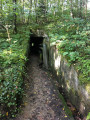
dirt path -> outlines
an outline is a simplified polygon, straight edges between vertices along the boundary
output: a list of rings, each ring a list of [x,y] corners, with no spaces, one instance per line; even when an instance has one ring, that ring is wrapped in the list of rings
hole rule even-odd
[[[52,77],[48,77],[47,72],[43,70],[43,69],[39,67],[39,62],[37,57],[36,56],[32,56],[30,59],[30,63],[28,65],[28,79],[26,85],[26,97],[24,102],[24,106],[22,112],[17,117],[15,120],[73,120],[73,118],[69,118],[68,114],[67,116],[66,114],[63,108],[64,108],[64,107],[61,101],[58,96],[58,94],[55,89],[51,81],[52,81],[51,78]]]

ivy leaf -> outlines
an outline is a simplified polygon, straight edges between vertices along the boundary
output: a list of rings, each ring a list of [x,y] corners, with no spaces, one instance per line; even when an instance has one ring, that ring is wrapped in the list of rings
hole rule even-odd
[[[64,56],[68,55],[68,52],[64,52],[63,55]]]

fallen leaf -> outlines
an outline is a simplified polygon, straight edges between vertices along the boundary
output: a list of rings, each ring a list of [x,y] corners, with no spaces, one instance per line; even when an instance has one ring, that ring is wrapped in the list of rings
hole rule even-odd
[[[6,116],[8,116],[8,112],[6,112]]]
[[[65,119],[67,117],[65,114]]]

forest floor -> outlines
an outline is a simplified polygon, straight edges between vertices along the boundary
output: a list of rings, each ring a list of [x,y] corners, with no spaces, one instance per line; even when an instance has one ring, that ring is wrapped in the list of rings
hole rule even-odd
[[[38,57],[33,55],[34,56],[31,56],[27,66],[27,69],[28,79],[26,79],[25,84],[25,94],[26,94],[24,98],[24,104],[21,111],[22,111],[17,117],[12,120],[72,120],[74,119],[70,117],[65,113],[64,109],[64,106],[62,102],[59,97],[58,93],[54,86],[53,82],[52,82],[54,78],[53,79],[52,75],[48,75],[48,71],[47,73],[45,69],[44,71],[44,68],[41,68],[39,64],[40,61],[39,61]]]

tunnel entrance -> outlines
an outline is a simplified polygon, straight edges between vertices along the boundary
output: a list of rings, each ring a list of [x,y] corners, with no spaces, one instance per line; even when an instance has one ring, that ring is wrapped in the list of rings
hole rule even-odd
[[[42,52],[43,46],[43,37],[41,37],[31,36],[30,39],[30,51],[31,55],[35,54],[33,55],[39,55],[44,53]]]
[[[37,62],[39,62],[39,66],[42,67],[43,65],[43,37],[38,37],[33,35],[33,36],[30,37],[30,56],[34,55],[37,56],[39,61]]]

